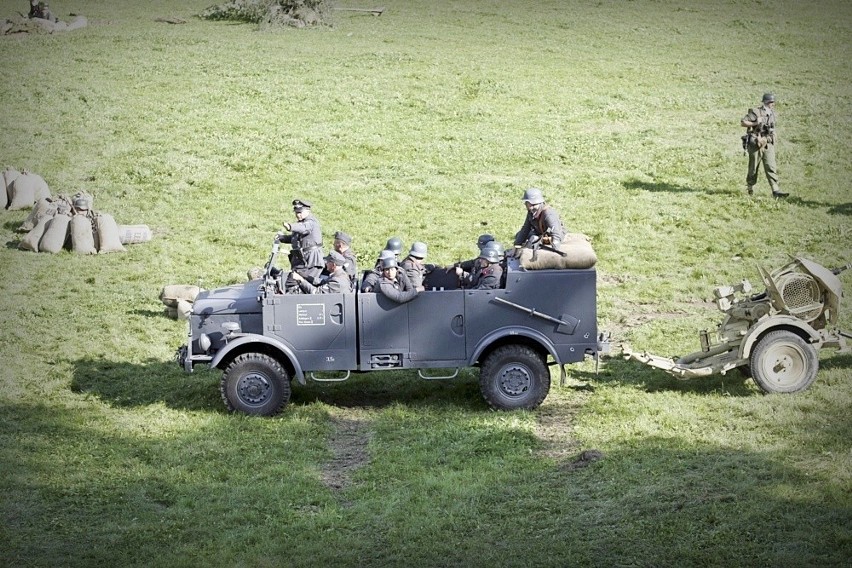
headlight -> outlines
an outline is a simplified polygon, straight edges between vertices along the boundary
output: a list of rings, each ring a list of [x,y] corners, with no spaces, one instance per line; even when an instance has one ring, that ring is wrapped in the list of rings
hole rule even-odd
[[[198,339],[198,344],[201,351],[205,353],[210,349],[211,345],[211,341],[208,335],[202,332]]]

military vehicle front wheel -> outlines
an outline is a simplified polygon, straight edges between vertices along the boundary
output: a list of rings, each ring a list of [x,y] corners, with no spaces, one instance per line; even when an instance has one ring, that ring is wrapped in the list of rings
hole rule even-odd
[[[221,397],[229,411],[240,411],[250,415],[269,416],[276,414],[288,403],[291,393],[289,376],[279,362],[272,357],[259,353],[245,353],[235,358],[224,371],[220,386]]]
[[[807,389],[815,380],[819,364],[817,350],[792,331],[778,330],[769,333],[758,342],[750,357],[749,364],[753,378],[760,388],[768,393],[788,393],[797,392]]]
[[[492,408],[500,410],[533,409],[539,406],[548,394],[550,386],[550,374],[544,357],[532,348],[522,345],[508,345],[499,348],[486,357],[480,369],[480,389],[485,400]]]

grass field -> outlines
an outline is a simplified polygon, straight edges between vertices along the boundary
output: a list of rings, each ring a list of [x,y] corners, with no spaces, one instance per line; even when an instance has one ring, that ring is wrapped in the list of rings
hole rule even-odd
[[[329,244],[336,229],[352,233],[361,266],[369,266],[389,235],[428,242],[431,262],[446,264],[472,256],[478,234],[489,232],[508,243],[524,219],[520,197],[526,187],[541,187],[570,230],[591,235],[598,257],[599,327],[634,347],[669,356],[698,349],[697,331],[721,321],[710,300],[713,286],[758,279],[756,264],[776,268],[791,254],[803,254],[829,267],[851,262],[852,2],[683,2],[665,0],[500,2],[496,0],[387,0],[381,18],[337,11],[332,27],[271,33],[247,25],[194,19],[212,0],[130,2],[53,0],[50,8],[65,20],[71,11],[88,16],[89,27],[64,34],[0,36],[0,162],[42,174],[54,193],[91,192],[97,208],[125,224],[148,223],[155,238],[115,255],[36,254],[17,250],[26,211],[0,211],[0,424],[0,566],[846,566],[852,554],[851,354],[824,353],[814,387],[794,396],[765,395],[736,373],[686,382],[618,358],[572,366],[566,386],[557,380],[543,406],[534,412],[492,413],[480,397],[475,369],[450,382],[420,381],[414,373],[366,374],[334,386],[296,387],[290,406],[273,420],[226,414],[218,393],[219,372],[184,373],[171,359],[185,335],[184,324],[165,317],[158,293],[164,284],[199,283],[208,288],[245,280],[246,269],[264,263],[273,234],[291,215],[292,198],[311,199]],[[792,197],[774,202],[763,178],[754,197],[747,197],[739,120],[766,90],[778,95],[780,184]],[[0,0],[0,18],[26,8],[25,2]],[[842,304],[841,329],[852,329],[848,297]],[[181,26],[154,21],[157,17],[185,18]]]

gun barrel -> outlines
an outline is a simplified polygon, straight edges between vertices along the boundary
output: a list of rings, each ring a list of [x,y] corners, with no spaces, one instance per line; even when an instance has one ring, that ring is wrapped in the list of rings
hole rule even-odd
[[[852,268],[852,263],[848,263],[848,264],[842,266],[834,269],[830,271],[835,275],[838,275],[848,269]]]

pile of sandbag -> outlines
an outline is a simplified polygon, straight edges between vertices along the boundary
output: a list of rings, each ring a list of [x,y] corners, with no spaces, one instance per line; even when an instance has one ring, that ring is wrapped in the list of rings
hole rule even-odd
[[[77,14],[72,14],[72,19],[66,22],[58,19],[30,18],[23,16],[17,16],[0,20],[0,35],[7,35],[24,33],[27,34],[51,34],[55,32],[71,31],[77,29],[83,28],[88,25],[88,21],[85,16]]]
[[[151,241],[152,231],[145,225],[117,225],[113,215],[93,210],[93,197],[88,193],[80,192],[72,196],[62,195],[52,196],[48,185],[42,176],[25,170],[21,171],[10,167],[2,171],[4,190],[0,192],[0,204],[7,210],[33,209],[18,230],[27,234],[18,245],[21,250],[56,253],[65,248],[81,254],[89,254],[125,251],[124,245]]]
[[[519,256],[519,262],[522,267],[529,270],[548,269],[584,269],[593,267],[597,261],[597,257],[592,247],[589,236],[579,233],[567,233],[564,238],[558,252],[542,248],[535,250],[527,248],[522,249]]]
[[[203,289],[198,286],[188,285],[165,285],[161,291],[159,297],[162,302],[166,307],[166,312],[169,317],[182,320],[188,320],[192,311],[192,305],[198,295]]]
[[[93,210],[93,197],[89,194],[81,192],[71,197],[61,195],[39,199],[26,219],[19,228],[25,235],[18,245],[20,249],[36,252],[56,253],[65,248],[79,254],[89,254],[119,252],[126,251],[124,244],[139,242],[145,242],[151,238],[150,229],[142,225],[126,226],[117,225],[113,215]]]

